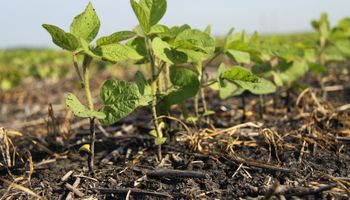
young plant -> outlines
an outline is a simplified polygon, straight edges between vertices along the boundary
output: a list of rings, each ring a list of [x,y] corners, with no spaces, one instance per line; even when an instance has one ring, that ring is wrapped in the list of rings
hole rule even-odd
[[[156,137],[156,143],[158,146],[158,157],[161,158],[161,144],[166,141],[159,124],[158,113],[165,113],[169,111],[171,106],[175,104],[180,104],[184,108],[184,101],[196,95],[200,88],[201,79],[202,75],[201,62],[209,57],[214,51],[214,41],[207,33],[194,29],[187,25],[170,27],[158,24],[158,23],[165,13],[167,4],[165,0],[142,0],[138,3],[134,0],[130,0],[132,7],[139,22],[139,26],[135,30],[137,37],[130,41],[128,44],[145,57],[143,61],[150,64],[151,70],[151,78],[150,82],[152,99],[151,104],[152,115],[155,128],[152,135]],[[163,74],[163,78],[159,77]]]
[[[103,119],[107,116],[102,112],[95,111],[90,89],[90,65],[93,58],[89,55],[82,53],[81,46],[81,41],[91,42],[97,35],[100,27],[100,21],[91,3],[89,3],[84,12],[76,16],[70,26],[70,32],[66,32],[58,27],[53,25],[43,24],[43,26],[50,34],[54,43],[58,46],[64,49],[72,52],[74,66],[77,74],[82,84],[82,88],[84,89],[87,106],[86,108],[73,93],[69,93],[66,100],[66,105],[76,116],[90,119],[90,140],[88,164],[90,172],[93,172],[94,166],[94,153],[95,131],[95,119]],[[78,54],[82,54],[83,58],[82,66],[79,66],[77,58]]]
[[[90,144],[83,146],[85,150],[88,150],[88,163],[89,169],[93,174],[94,164],[94,153],[95,131],[95,121],[99,120],[104,124],[108,125],[112,124],[126,116],[139,106],[143,105],[146,97],[140,94],[138,88],[134,85],[125,81],[111,80],[106,80],[100,90],[100,98],[102,102],[102,106],[99,111],[95,110],[90,88],[90,65],[93,59],[106,60],[113,62],[123,61],[132,58],[140,58],[141,56],[131,48],[117,43],[130,37],[129,32],[123,32],[112,38],[107,38],[103,37],[97,40],[97,46],[90,44],[96,36],[100,27],[100,22],[98,17],[90,2],[84,11],[75,17],[70,27],[70,32],[66,32],[58,27],[53,25],[45,24],[43,26],[50,34],[54,43],[58,46],[68,51],[72,52],[73,62],[75,69],[84,90],[87,106],[83,105],[74,94],[69,93],[66,99],[66,105],[76,116],[90,119]],[[78,62],[79,56],[83,57],[81,66]]]
[[[239,65],[250,65],[255,62],[260,62],[264,57],[255,47],[258,42],[258,34],[255,32],[250,38],[244,31],[241,33],[233,34],[233,29],[231,29],[225,38],[222,46],[220,50],[223,54],[230,58],[231,60]],[[220,81],[216,84],[210,86],[215,90],[218,90],[221,99],[226,99],[232,96],[242,96],[243,118],[244,120],[245,116],[245,103],[244,92],[247,91],[257,95],[261,95],[273,93],[277,90],[274,84],[268,80],[256,76],[256,81],[238,80]],[[222,77],[222,73],[226,71],[226,66],[223,64],[221,64],[218,70],[216,79],[218,80]],[[249,71],[245,74],[252,74]]]

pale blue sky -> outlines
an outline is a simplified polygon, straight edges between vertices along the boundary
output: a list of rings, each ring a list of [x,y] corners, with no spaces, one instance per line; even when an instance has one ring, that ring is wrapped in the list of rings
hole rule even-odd
[[[310,31],[310,20],[318,18],[321,12],[328,12],[332,24],[334,24],[340,19],[350,15],[350,0],[247,0],[243,1],[231,0],[168,0],[168,9],[166,14],[161,23],[168,25],[179,25],[187,23],[193,27],[203,29],[208,24],[212,25],[213,34],[221,35],[225,34],[229,28],[233,27],[237,30],[245,29],[249,32],[257,31],[261,33],[282,33]],[[83,10],[89,1],[83,0],[0,0],[0,22],[1,26],[0,33],[0,48],[20,47],[53,47],[50,36],[41,28],[41,23],[48,23],[57,25],[67,30],[74,16]],[[137,23],[128,0],[91,0],[100,18],[102,23],[99,36],[107,35],[116,31],[128,29],[132,29]]]

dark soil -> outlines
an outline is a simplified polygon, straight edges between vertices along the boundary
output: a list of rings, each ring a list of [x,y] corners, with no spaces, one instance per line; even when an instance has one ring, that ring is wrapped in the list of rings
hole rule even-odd
[[[342,105],[347,105],[350,92],[346,89],[328,93],[327,101],[323,99],[319,89],[312,90],[301,97],[298,105],[295,104],[301,91],[291,92],[290,105],[285,105],[286,92],[282,90],[277,95],[264,97],[266,106],[262,107],[258,97],[246,93],[245,119],[242,115],[243,111],[240,98],[233,98],[221,102],[215,92],[208,92],[207,99],[210,109],[215,111],[215,115],[210,116],[210,124],[206,124],[204,118],[196,125],[186,123],[186,129],[175,121],[169,119],[166,131],[168,142],[162,148],[163,160],[158,160],[153,140],[148,134],[152,127],[151,116],[147,109],[140,109],[122,121],[110,127],[105,127],[106,134],[97,128],[96,159],[95,175],[89,173],[87,167],[87,156],[79,153],[80,146],[88,142],[88,125],[86,121],[74,118],[60,104],[65,95],[62,91],[69,91],[69,80],[58,83],[28,86],[27,90],[18,89],[1,95],[1,126],[9,130],[8,134],[13,143],[10,147],[11,155],[15,152],[15,165],[6,165],[5,144],[1,140],[0,173],[0,193],[3,199],[36,199],[32,195],[9,183],[16,183],[46,199],[235,199],[348,199],[350,192],[350,130],[349,109]],[[347,78],[338,77],[332,85],[345,85]],[[53,113],[47,111],[48,103],[53,103]],[[14,136],[12,130],[18,130],[23,136]],[[173,115],[181,119],[175,107]],[[75,194],[71,194],[70,184],[75,190]],[[100,85],[99,79],[92,85]],[[70,176],[63,177],[71,171]]]

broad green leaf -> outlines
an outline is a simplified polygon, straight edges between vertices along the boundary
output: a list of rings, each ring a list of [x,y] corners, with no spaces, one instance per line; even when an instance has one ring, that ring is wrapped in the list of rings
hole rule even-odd
[[[223,100],[228,98],[231,97],[234,92],[238,90],[239,87],[235,84],[230,82],[228,82],[223,85],[219,86],[219,93],[220,99],[224,99]]]
[[[151,27],[156,24],[161,20],[165,13],[167,8],[167,1],[165,0],[140,0],[140,5],[146,10],[148,10],[149,16],[149,21],[150,27]]]
[[[325,60],[328,61],[344,61],[346,58],[343,54],[337,47],[333,46],[328,46],[330,47],[326,47],[325,52]]]
[[[249,53],[237,50],[230,50],[230,49],[227,51],[228,53],[237,63],[242,64],[249,64],[250,62],[250,55]]]
[[[172,84],[176,86],[183,87],[181,86],[191,85],[191,84],[199,82],[198,78],[198,74],[194,71],[190,69],[187,67],[175,66],[171,66],[170,71],[170,79]]]
[[[252,73],[256,75],[261,77],[268,78],[272,76],[272,71],[273,71],[272,67],[270,63],[264,63],[260,64],[256,63],[258,64],[253,65],[252,69]]]
[[[309,66],[310,71],[316,74],[321,74],[325,73],[327,69],[326,68],[325,66],[317,63],[310,63],[308,64]]]
[[[343,30],[350,30],[350,18],[348,17],[347,17],[343,19],[338,22],[338,27],[342,29]]]
[[[149,104],[152,100],[152,96],[150,83],[146,79],[142,73],[143,72],[137,71],[136,75],[135,73],[135,78],[136,82],[139,92],[141,95],[140,100],[140,104],[141,106],[145,106],[149,105]]]
[[[241,88],[250,92],[257,95],[264,94],[268,94],[273,93],[276,91],[276,87],[271,81],[261,78],[257,78],[259,79],[255,82],[251,82],[241,81],[238,80],[233,82],[236,84]]]
[[[350,40],[340,40],[342,41],[337,41],[335,44],[336,47],[344,54],[348,56],[350,56]]]
[[[157,37],[153,39],[152,44],[152,48],[155,55],[157,57],[163,61],[168,63],[170,64],[174,64],[173,60],[174,60],[173,54],[172,53],[172,49],[170,45],[159,38]]]
[[[86,118],[94,117],[101,120],[105,118],[107,116],[102,112],[92,111],[88,109],[83,105],[82,105],[78,99],[74,94],[70,93],[69,93],[65,101],[66,106],[71,110],[74,114],[75,115],[79,117]]]
[[[108,36],[106,36],[99,38],[96,42],[97,45],[100,46],[109,44],[118,43],[121,41],[123,41],[131,38],[136,36],[136,33],[132,31],[118,31],[120,32],[116,32]]]
[[[239,66],[234,66],[236,67],[232,67],[225,72],[222,77],[223,78],[230,81],[239,81],[252,82],[256,82],[258,81],[258,77],[256,76],[251,72],[247,69]]]
[[[155,145],[160,145],[165,143],[167,139],[166,137],[158,137],[160,138],[156,138],[155,141]]]
[[[175,66],[171,66],[170,71],[170,78],[172,83],[174,87],[174,89],[167,94],[162,100],[158,107],[159,108],[167,110],[170,106],[175,104],[179,104],[192,97],[196,95],[200,87],[200,83],[198,79],[198,74],[192,70],[186,67]]]
[[[152,48],[155,55],[161,60],[167,63],[172,64],[176,64],[185,63],[187,60],[187,56],[185,53],[178,51],[174,49],[166,42],[157,37],[153,39],[152,44]]]
[[[71,33],[67,33],[58,27],[53,25],[45,24],[41,25],[49,32],[52,38],[53,43],[62,48],[69,51],[73,51],[77,49],[79,46],[79,42],[77,38],[72,34]]]
[[[164,38],[174,38],[175,36],[167,26],[159,24],[155,24],[157,25],[152,26],[150,31],[149,34],[150,35],[156,35],[157,37]]]
[[[136,38],[130,40],[126,43],[126,47],[127,46],[131,48],[137,52],[137,53],[143,57],[140,59],[144,58],[148,58],[148,53],[144,38],[140,37],[136,37]]]
[[[194,29],[186,29],[177,35],[174,42],[174,46],[177,48],[191,50],[197,51],[201,51],[204,53],[211,54],[214,52],[215,48],[215,42],[213,38],[209,35],[201,31]]]
[[[144,58],[140,55],[133,49],[127,46],[116,43],[112,44],[110,44],[97,47],[93,52],[97,55],[100,56],[104,59],[113,62],[117,62],[127,60],[129,59],[136,60]]]
[[[282,85],[286,85],[289,86],[294,82],[298,80],[305,75],[305,74],[308,70],[308,65],[306,61],[302,60],[296,60],[292,63],[288,63],[284,65],[282,64],[279,65],[281,72],[279,75],[282,80],[284,84]]]
[[[108,80],[104,82],[104,83],[100,91],[100,97],[102,101],[103,105],[101,111],[106,114],[106,118],[102,122],[107,125],[112,124],[125,117],[135,110],[139,106],[140,94],[137,87],[129,82],[114,80]]]
[[[151,27],[159,22],[166,12],[167,4],[166,0],[140,0],[139,3],[135,0],[130,0],[131,4],[132,7],[136,16],[137,17],[141,27],[146,34],[151,30]]]
[[[191,27],[187,24],[185,24],[181,26],[175,26],[171,27],[170,31],[171,31],[172,34],[176,36],[180,34],[182,32],[186,30],[191,29]]]
[[[84,39],[89,42],[90,42],[95,38],[98,33],[100,26],[100,21],[91,3],[89,3],[85,10],[80,14],[75,17],[70,27],[70,32],[76,36]]]

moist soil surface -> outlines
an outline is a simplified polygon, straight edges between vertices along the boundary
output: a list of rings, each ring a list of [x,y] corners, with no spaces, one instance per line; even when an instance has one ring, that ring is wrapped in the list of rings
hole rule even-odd
[[[87,167],[87,155],[78,149],[89,141],[89,126],[88,121],[76,118],[66,110],[62,103],[67,91],[78,90],[80,85],[72,85],[76,80],[69,79],[61,81],[30,84],[1,94],[1,138],[0,193],[3,199],[36,199],[36,195],[48,199],[299,199],[348,199],[350,192],[350,153],[349,90],[343,87],[338,90],[323,92],[317,86],[309,90],[280,90],[277,94],[259,97],[244,93],[244,100],[240,97],[234,97],[220,102],[217,92],[206,91],[208,108],[216,113],[207,117],[200,117],[195,124],[184,121],[179,108],[174,107],[170,118],[163,118],[166,125],[164,132],[169,139],[162,147],[162,159],[159,160],[153,138],[148,134],[152,129],[151,115],[149,109],[138,109],[128,117],[109,127],[96,126],[97,137],[95,153],[95,173],[91,174]],[[338,76],[330,81],[328,86],[344,86],[349,81],[347,77]],[[97,79],[92,85],[100,85],[101,81]],[[193,111],[192,104],[189,100],[189,111]],[[98,95],[98,86],[93,93]]]

